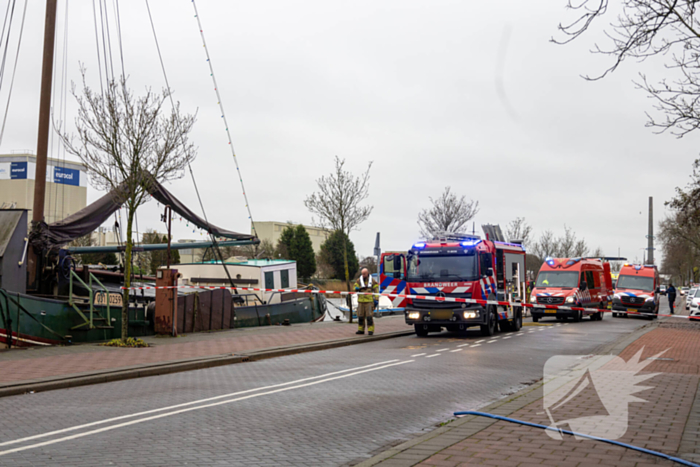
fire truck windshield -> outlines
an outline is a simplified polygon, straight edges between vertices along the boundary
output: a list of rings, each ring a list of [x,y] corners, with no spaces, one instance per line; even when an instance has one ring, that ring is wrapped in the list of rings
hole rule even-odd
[[[477,258],[473,250],[467,254],[453,255],[411,255],[408,259],[408,268],[407,281],[412,282],[449,280],[456,281],[473,281],[478,279],[477,262]]]
[[[574,271],[541,271],[538,276],[535,287],[539,287],[544,288],[548,287],[565,288],[574,288],[578,286],[579,273]]]
[[[626,289],[632,289],[646,291],[653,291],[654,289],[653,285],[654,281],[652,277],[639,276],[625,275],[620,275],[617,284],[617,288]]]

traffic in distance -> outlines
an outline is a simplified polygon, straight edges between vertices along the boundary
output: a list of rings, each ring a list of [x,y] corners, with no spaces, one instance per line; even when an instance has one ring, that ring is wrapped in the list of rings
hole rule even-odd
[[[414,328],[417,335],[422,336],[443,331],[461,333],[478,326],[483,336],[490,336],[499,330],[503,332],[521,330],[525,306],[529,309],[533,322],[548,318],[578,322],[587,317],[593,320],[602,320],[605,312],[610,309],[613,317],[626,317],[630,314],[640,314],[653,320],[659,313],[660,296],[665,294],[665,285],[661,284],[656,265],[623,264],[615,283],[611,271],[611,261],[619,261],[625,258],[545,258],[534,283],[525,281],[525,249],[521,243],[491,240],[487,232],[485,240],[475,235],[449,234],[416,243],[405,252],[387,252],[382,254],[379,269],[380,293],[409,296],[392,298],[393,307],[403,309],[406,323]],[[690,316],[700,316],[700,287],[687,290],[686,306],[691,310]]]

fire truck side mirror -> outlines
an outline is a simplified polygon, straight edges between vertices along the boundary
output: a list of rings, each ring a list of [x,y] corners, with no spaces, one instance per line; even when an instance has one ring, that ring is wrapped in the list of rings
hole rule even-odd
[[[488,268],[487,271],[487,275],[488,277],[492,277],[493,275],[493,268]]]
[[[394,271],[398,272],[403,270],[402,257],[399,255],[395,255],[393,258],[393,267]]]

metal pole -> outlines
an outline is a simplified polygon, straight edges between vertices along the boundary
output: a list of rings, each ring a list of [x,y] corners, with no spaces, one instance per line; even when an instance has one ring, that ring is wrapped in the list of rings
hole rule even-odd
[[[654,264],[654,255],[653,253],[654,247],[653,224],[653,197],[649,197],[649,209],[648,232],[648,251],[647,258],[648,264]]]
[[[171,235],[172,213],[171,207],[166,204],[164,214],[167,227],[167,269],[172,273],[170,270],[171,262]],[[172,336],[177,337],[177,329],[176,322],[178,298],[176,287],[172,289],[172,300],[173,304],[172,313]],[[173,286],[177,286],[177,275],[171,275]]]

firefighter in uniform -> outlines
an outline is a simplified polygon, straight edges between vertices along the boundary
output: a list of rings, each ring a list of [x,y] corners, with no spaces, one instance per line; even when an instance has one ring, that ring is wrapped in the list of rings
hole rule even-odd
[[[358,295],[358,307],[357,314],[359,327],[356,334],[363,336],[366,322],[368,330],[368,335],[373,335],[374,329],[373,313],[374,311],[374,297],[371,295]],[[359,277],[354,286],[355,292],[369,292],[378,293],[378,284],[372,278],[367,268],[363,268]]]

